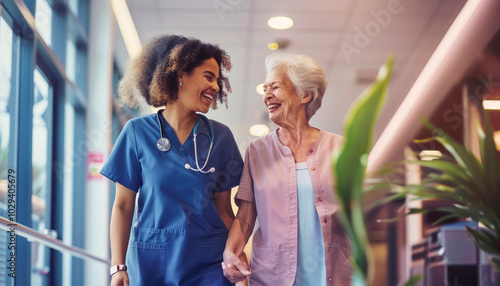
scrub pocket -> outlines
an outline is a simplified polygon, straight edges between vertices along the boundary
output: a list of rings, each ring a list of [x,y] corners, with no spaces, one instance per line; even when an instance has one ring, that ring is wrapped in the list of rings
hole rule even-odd
[[[250,272],[252,273],[250,276],[250,285],[280,285],[279,270],[279,257],[277,248],[265,248],[253,247],[252,250],[250,266]]]
[[[160,243],[147,243],[134,241],[130,241],[127,256],[128,272],[130,281],[130,285],[163,285],[165,280],[165,245]]]
[[[211,286],[209,285],[217,286],[222,285],[226,286],[233,285],[228,279],[223,276],[223,273],[221,263],[223,259],[223,253],[225,246],[226,241],[224,238],[226,237],[225,233],[220,234],[214,234],[215,240],[207,242],[201,242],[202,260],[203,258],[204,272],[203,277],[204,285]]]
[[[204,286],[230,286],[234,285],[228,279],[224,277],[223,273],[222,266],[220,266],[219,269],[212,269],[207,272],[203,275],[203,278]]]
[[[225,239],[220,241],[201,242],[201,249],[202,253],[201,253],[203,265],[206,268],[220,268],[222,267],[220,263],[223,261],[223,253],[225,246]]]

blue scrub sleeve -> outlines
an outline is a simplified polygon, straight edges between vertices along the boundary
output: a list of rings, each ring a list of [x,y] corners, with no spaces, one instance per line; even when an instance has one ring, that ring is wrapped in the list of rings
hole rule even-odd
[[[243,167],[243,161],[239,150],[236,143],[233,135],[231,131],[226,126],[225,133],[223,137],[226,142],[226,148],[224,148],[224,157],[221,171],[219,173],[217,182],[217,186],[215,189],[216,192],[220,192],[228,190],[238,185],[240,180]]]
[[[119,183],[127,188],[136,192],[138,191],[141,184],[141,170],[137,153],[137,141],[133,121],[129,120],[125,125],[119,136],[107,161],[100,172],[103,175],[113,181]]]

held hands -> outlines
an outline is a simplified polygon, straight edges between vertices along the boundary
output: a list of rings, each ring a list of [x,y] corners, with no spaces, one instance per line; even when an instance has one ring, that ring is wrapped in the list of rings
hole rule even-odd
[[[126,271],[119,271],[117,272],[111,276],[111,282],[110,286],[129,286],[129,279],[128,275]]]
[[[248,261],[245,253],[243,251],[239,257],[234,253],[226,250],[223,255],[223,259],[222,266],[224,275],[231,283],[235,283],[244,280],[251,274],[248,268]]]

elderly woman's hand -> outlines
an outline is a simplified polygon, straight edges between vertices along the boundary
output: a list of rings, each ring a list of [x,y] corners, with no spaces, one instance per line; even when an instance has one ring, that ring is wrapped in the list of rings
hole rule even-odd
[[[239,257],[235,253],[226,250],[223,255],[223,259],[222,266],[224,275],[231,283],[235,283],[244,280],[251,274],[248,268],[248,261],[245,253],[243,251]]]

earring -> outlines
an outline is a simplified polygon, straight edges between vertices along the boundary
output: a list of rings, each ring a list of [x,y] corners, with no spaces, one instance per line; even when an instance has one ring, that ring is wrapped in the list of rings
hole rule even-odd
[[[182,80],[179,84],[179,86],[182,86],[183,84]]]

